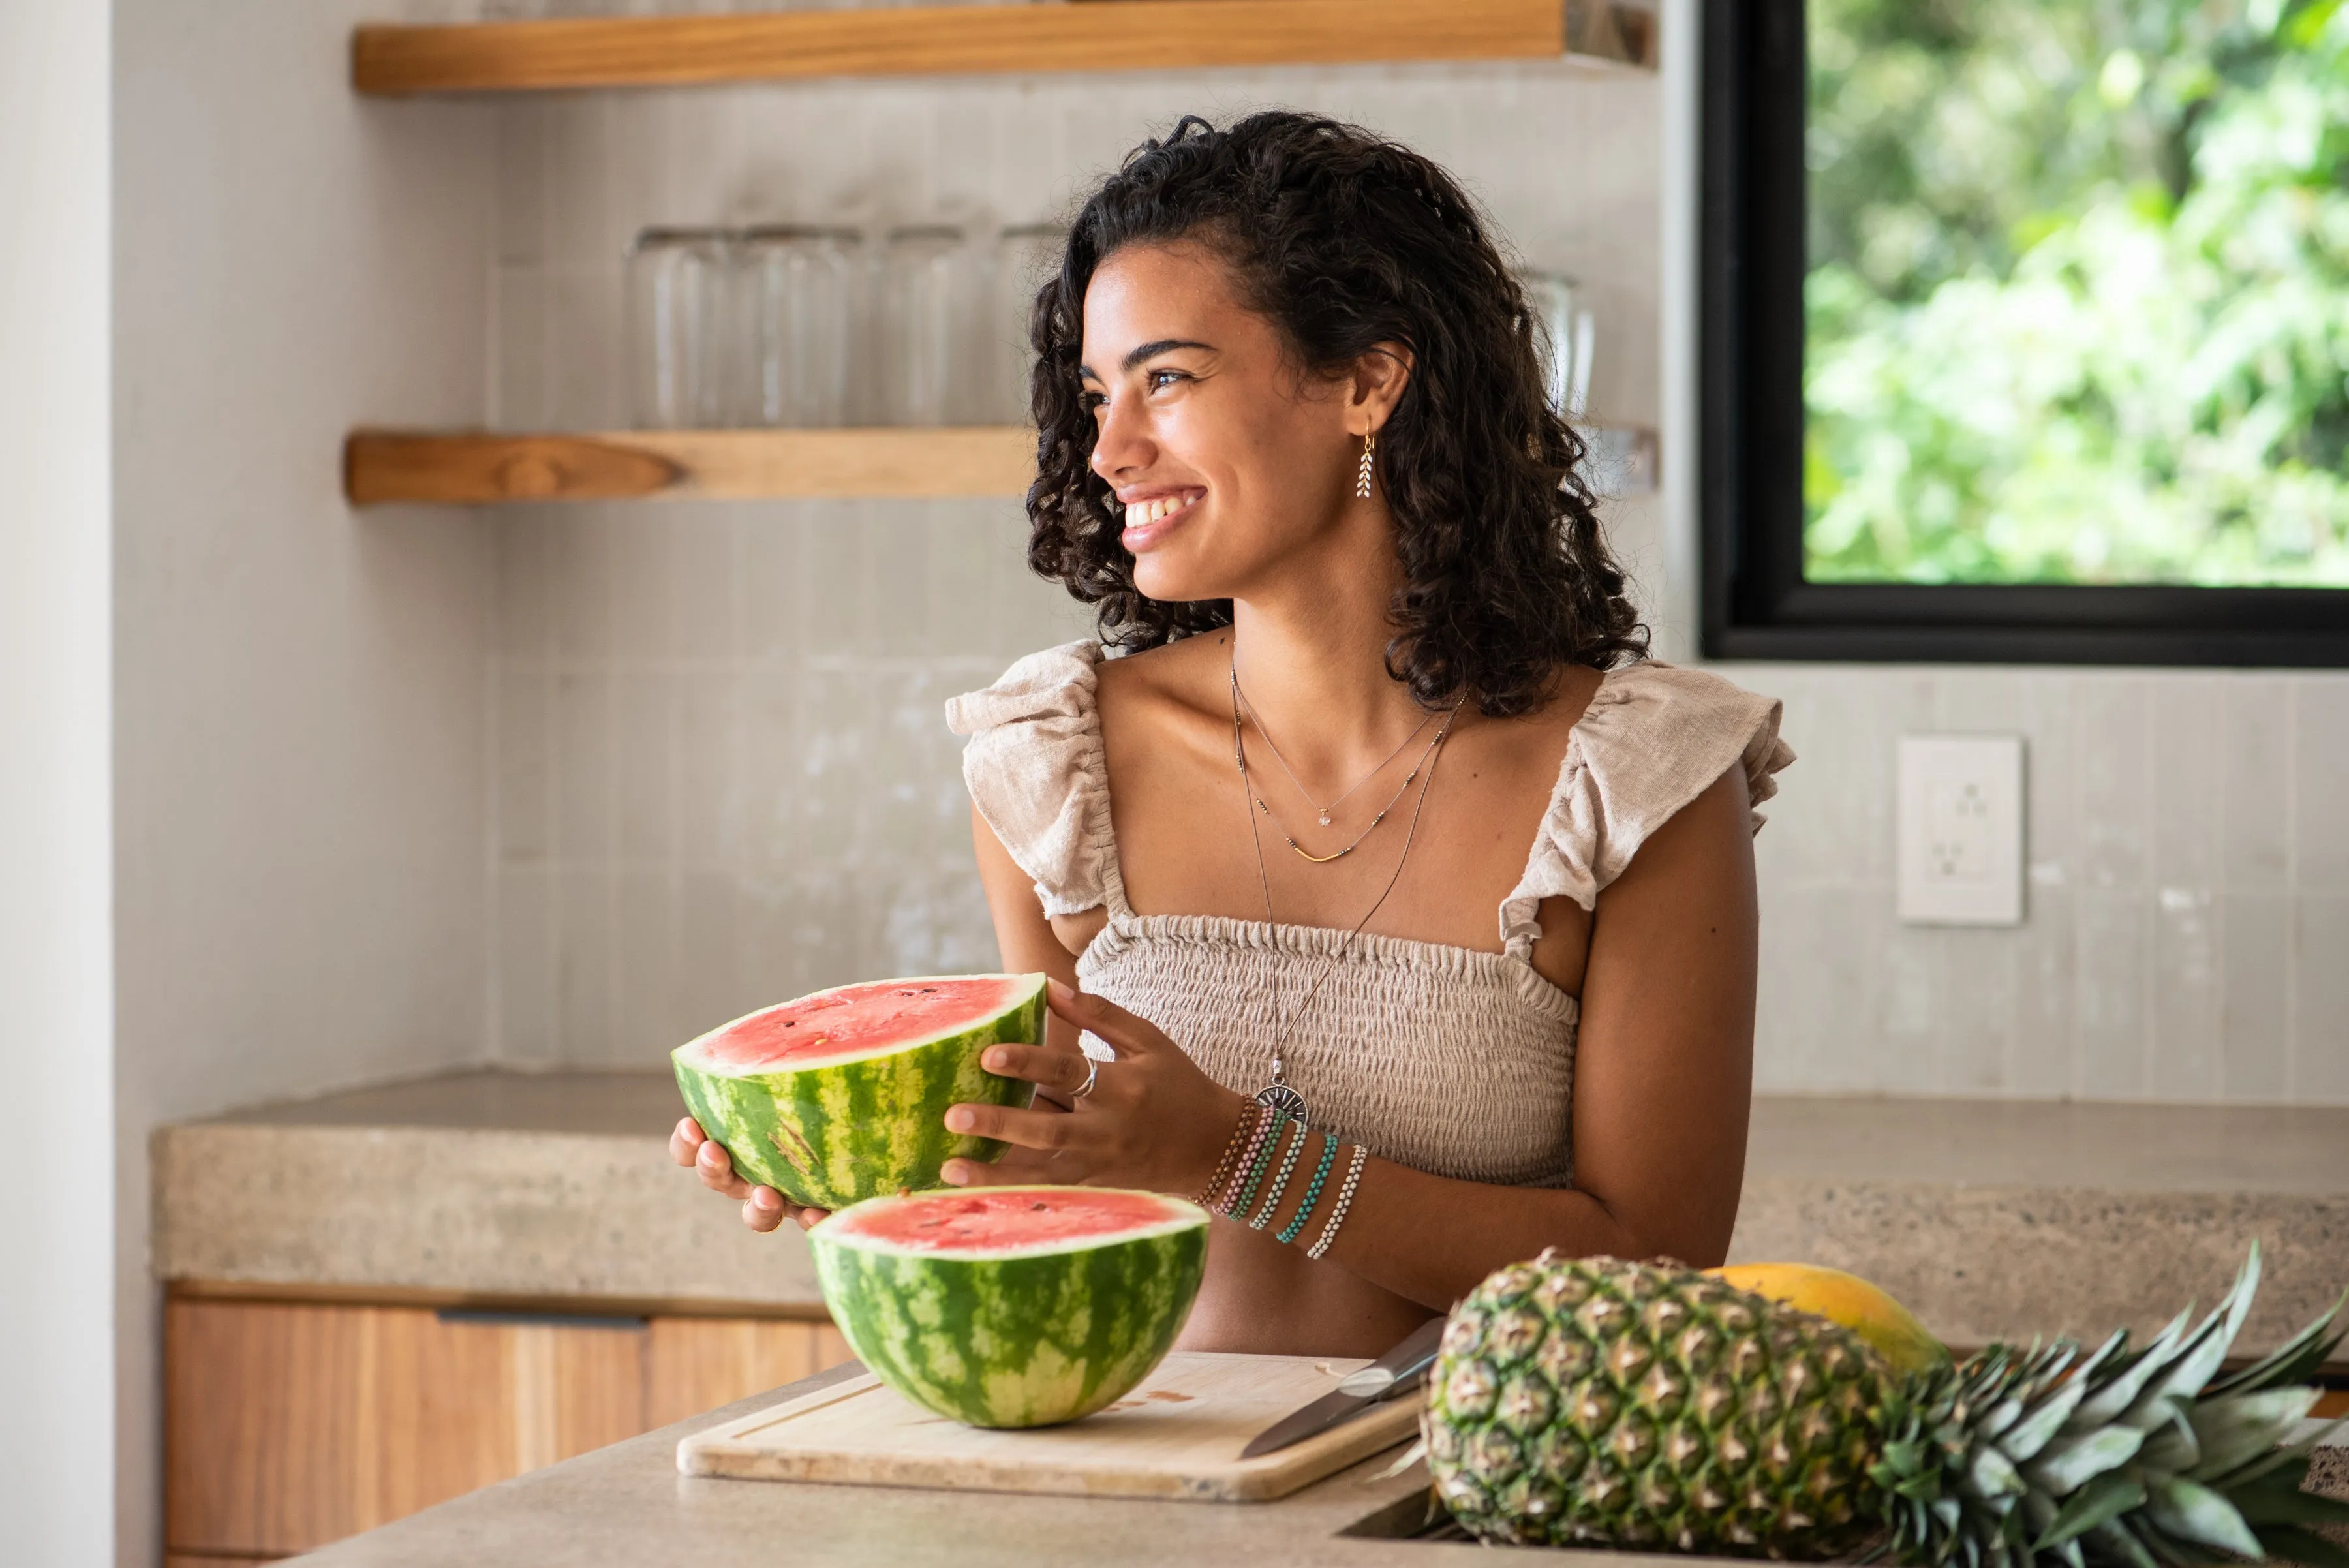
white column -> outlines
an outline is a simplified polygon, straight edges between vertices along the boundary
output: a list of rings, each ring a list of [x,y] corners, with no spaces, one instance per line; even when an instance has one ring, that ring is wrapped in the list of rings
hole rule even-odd
[[[98,1568],[115,1560],[114,1130],[112,1063],[109,332],[109,5],[101,0],[0,0],[0,1556],[45,1568]]]

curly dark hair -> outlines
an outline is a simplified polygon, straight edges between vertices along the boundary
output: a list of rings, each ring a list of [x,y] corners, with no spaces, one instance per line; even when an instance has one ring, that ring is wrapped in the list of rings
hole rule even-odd
[[[1132,651],[1231,623],[1230,601],[1162,602],[1138,592],[1111,488],[1089,468],[1096,431],[1079,383],[1083,301],[1095,269],[1122,246],[1189,239],[1207,244],[1236,272],[1245,302],[1277,324],[1301,366],[1318,372],[1350,365],[1384,341],[1408,344],[1415,363],[1376,450],[1405,578],[1393,600],[1386,667],[1421,705],[1436,710],[1470,698],[1489,716],[1526,714],[1547,701],[1564,666],[1606,669],[1647,653],[1647,643],[1579,473],[1586,444],[1547,403],[1530,313],[1519,286],[1464,191],[1433,161],[1357,127],[1299,113],[1265,111],[1220,130],[1195,116],[1135,149],[1077,213],[1060,275],[1040,288],[1031,312],[1031,410],[1039,430],[1039,476],[1028,493],[1030,566],[1096,608],[1102,640]]]

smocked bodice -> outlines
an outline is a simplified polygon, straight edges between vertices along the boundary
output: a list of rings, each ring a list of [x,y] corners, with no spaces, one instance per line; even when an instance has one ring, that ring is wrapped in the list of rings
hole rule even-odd
[[[1777,733],[1779,705],[1711,675],[1651,661],[1608,672],[1570,736],[1557,784],[1519,882],[1498,909],[1500,951],[1208,915],[1136,915],[1126,903],[1096,703],[1100,647],[1078,642],[1021,659],[995,685],[948,703],[948,724],[969,738],[963,767],[976,806],[1035,888],[1048,916],[1103,909],[1107,922],[1076,962],[1082,986],[1158,1025],[1221,1085],[1249,1095],[1263,1086],[1278,1029],[1318,982],[1319,991],[1282,1046],[1286,1077],[1308,1101],[1314,1124],[1395,1161],[1438,1175],[1503,1185],[1568,1186],[1572,1179],[1571,1102],[1579,1004],[1531,966],[1540,901],[1562,895],[1590,909],[1651,833],[1733,765],[1743,765],[1756,805],[1775,792],[1772,774],[1793,760]]]

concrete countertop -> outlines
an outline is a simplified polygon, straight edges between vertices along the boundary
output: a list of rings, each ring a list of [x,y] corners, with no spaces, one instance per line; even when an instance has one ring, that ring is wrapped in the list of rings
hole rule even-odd
[[[2323,1311],[2349,1281],[2349,1109],[2172,1106],[1993,1101],[1764,1098],[1756,1099],[1734,1258],[1798,1258],[1854,1270],[1892,1290],[1951,1345],[2158,1325],[2190,1300],[2215,1301],[2255,1237],[2266,1253],[2266,1280],[2245,1345],[2270,1344]],[[794,1232],[752,1236],[734,1210],[667,1160],[664,1139],[680,1107],[667,1074],[480,1072],[431,1078],[162,1128],[156,1136],[154,1270],[160,1278],[263,1293],[533,1302],[588,1298],[614,1305],[800,1314],[822,1309],[804,1241]]]

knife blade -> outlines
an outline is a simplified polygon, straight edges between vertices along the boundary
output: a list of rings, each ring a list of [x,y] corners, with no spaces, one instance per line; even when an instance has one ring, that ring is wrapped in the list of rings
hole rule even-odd
[[[1346,1376],[1332,1392],[1312,1400],[1260,1432],[1240,1452],[1247,1459],[1275,1451],[1340,1425],[1372,1407],[1415,1391],[1423,1384],[1436,1355],[1446,1319],[1438,1317],[1426,1324],[1368,1366]]]

